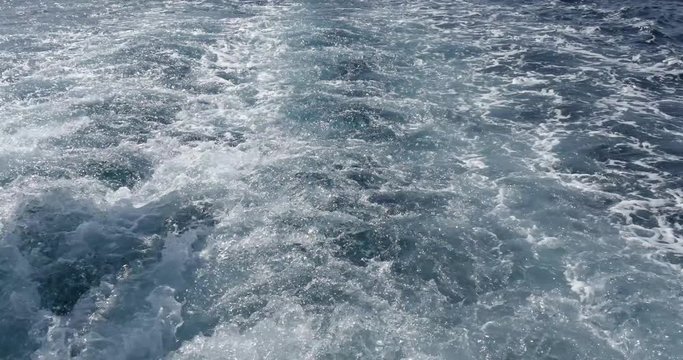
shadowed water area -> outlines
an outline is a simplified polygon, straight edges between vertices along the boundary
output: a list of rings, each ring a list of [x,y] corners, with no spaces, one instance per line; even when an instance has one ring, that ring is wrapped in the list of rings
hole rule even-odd
[[[77,1],[49,2],[0,0],[0,359],[680,359],[683,354],[683,6],[679,1],[504,1],[500,0],[406,1]]]

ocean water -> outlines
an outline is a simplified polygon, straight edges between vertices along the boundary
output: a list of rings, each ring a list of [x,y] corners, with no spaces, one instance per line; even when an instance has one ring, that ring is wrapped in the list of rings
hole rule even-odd
[[[64,1],[0,0],[0,359],[683,359],[683,3],[672,0],[600,0],[232,1],[228,0]]]

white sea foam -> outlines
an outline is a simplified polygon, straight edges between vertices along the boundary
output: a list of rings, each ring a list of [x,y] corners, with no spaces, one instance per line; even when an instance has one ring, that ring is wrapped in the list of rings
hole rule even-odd
[[[3,294],[0,300],[14,333],[29,333],[27,345],[13,345],[14,357],[104,359],[153,358],[196,359],[229,358],[307,359],[345,357],[437,359],[457,355],[462,358],[676,358],[678,342],[681,237],[680,211],[683,206],[675,175],[679,161],[676,86],[671,80],[683,67],[677,52],[657,42],[656,22],[631,17],[604,4],[544,3],[513,4],[460,1],[393,3],[160,2],[141,9],[137,4],[82,4],[70,9],[90,13],[92,25],[68,22],[42,34],[37,27],[1,35],[0,42],[45,48],[26,53],[0,50],[12,67],[0,69],[0,94],[4,119],[0,130],[0,222]],[[37,19],[31,27],[46,22],[39,7],[27,7]],[[50,16],[77,5],[46,5]],[[76,298],[59,298],[64,287]],[[636,36],[643,44],[628,46]]]

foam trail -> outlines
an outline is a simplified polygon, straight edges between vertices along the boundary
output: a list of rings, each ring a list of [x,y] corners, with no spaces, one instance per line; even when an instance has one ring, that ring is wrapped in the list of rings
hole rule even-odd
[[[0,299],[0,358],[61,359],[375,359],[675,359],[682,352],[681,259],[681,94],[681,6],[672,0],[653,4],[592,2],[418,1],[153,1],[137,4],[108,0],[95,3],[71,2],[49,4],[12,1],[0,4]]]

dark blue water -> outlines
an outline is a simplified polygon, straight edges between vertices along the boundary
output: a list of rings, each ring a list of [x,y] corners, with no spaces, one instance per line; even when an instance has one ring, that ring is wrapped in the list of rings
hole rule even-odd
[[[683,359],[683,8],[679,1],[502,1],[498,0],[408,1],[80,1],[46,2],[10,0],[0,2],[0,359]]]

